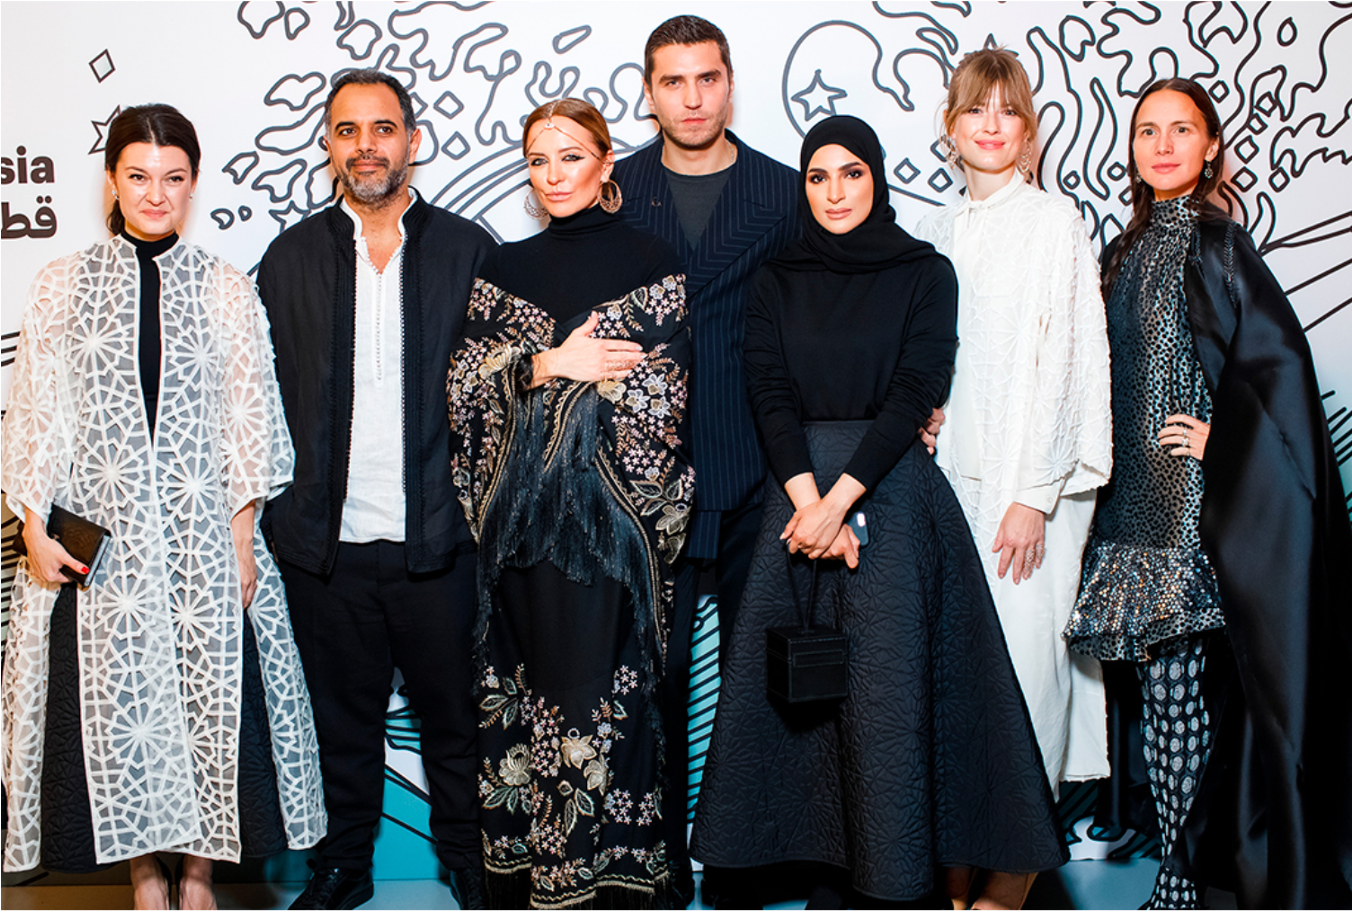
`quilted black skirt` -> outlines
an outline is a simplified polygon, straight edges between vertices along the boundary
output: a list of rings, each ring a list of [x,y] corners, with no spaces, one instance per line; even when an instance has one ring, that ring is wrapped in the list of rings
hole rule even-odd
[[[736,868],[787,862],[819,862],[847,869],[855,891],[886,900],[914,900],[934,890],[936,864],[961,864],[1008,872],[1038,872],[1060,866],[1069,858],[1033,732],[969,528],[953,492],[923,447],[916,444],[858,508],[865,513],[870,539],[854,572],[840,562],[824,562],[819,569],[816,621],[839,625],[849,635],[849,696],[839,703],[806,707],[772,703],[766,696],[765,628],[790,624],[796,617],[781,532],[794,511],[781,486],[768,483],[764,518],[741,607],[731,632],[712,738],[693,830],[692,855],[707,864]],[[807,433],[819,491],[834,484],[868,429],[870,422],[809,423]],[[796,569],[799,592],[809,591],[811,570]]]

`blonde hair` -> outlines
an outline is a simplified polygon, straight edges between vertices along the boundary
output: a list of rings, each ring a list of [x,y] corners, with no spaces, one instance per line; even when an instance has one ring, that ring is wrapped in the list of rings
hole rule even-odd
[[[943,127],[945,136],[951,135],[961,114],[973,107],[984,106],[993,91],[997,91],[1003,103],[1013,110],[1023,122],[1025,130],[1025,141],[1031,148],[1036,149],[1038,119],[1030,83],[1026,72],[1014,53],[1004,48],[988,48],[966,54],[951,76],[946,107],[943,114]]]
[[[546,103],[538,107],[528,115],[523,125],[522,144],[523,155],[527,151],[526,144],[532,127],[537,123],[543,121],[547,122],[554,116],[570,119],[586,130],[600,151],[599,158],[604,159],[612,149],[611,139],[606,121],[597,109],[587,101],[571,98],[560,98]]]

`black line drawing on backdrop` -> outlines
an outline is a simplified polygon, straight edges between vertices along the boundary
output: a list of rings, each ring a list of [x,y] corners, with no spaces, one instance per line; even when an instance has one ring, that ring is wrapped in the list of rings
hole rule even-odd
[[[887,1],[832,6],[830,18],[805,6],[785,6],[782,18],[797,23],[782,39],[780,98],[759,100],[801,135],[820,117],[853,112],[873,123],[888,150],[889,185],[912,212],[951,201],[962,191],[962,179],[949,171],[936,141],[938,105],[961,54],[985,45],[1005,45],[1020,54],[1037,92],[1041,124],[1038,172],[1045,187],[1074,201],[1098,241],[1121,231],[1127,177],[1122,163],[1126,119],[1139,91],[1156,77],[1182,74],[1202,81],[1220,109],[1231,151],[1220,199],[1281,273],[1312,343],[1328,332],[1352,332],[1347,285],[1352,258],[1352,206],[1346,193],[1327,192],[1352,156],[1346,69],[1334,50],[1352,40],[1352,10],[1346,2],[1306,3],[1071,4],[1038,6],[1038,22],[1005,6],[977,8],[965,1],[923,5]],[[642,93],[641,36],[619,48],[602,40],[605,6],[554,6],[551,27],[521,22],[511,7],[478,2],[431,2],[403,5],[250,0],[217,14],[223,40],[267,47],[274,68],[266,92],[240,105],[238,146],[218,151],[231,184],[209,214],[216,231],[246,234],[259,255],[270,238],[331,202],[336,182],[321,148],[322,106],[332,76],[343,68],[373,66],[392,72],[410,89],[424,140],[417,184],[430,201],[477,221],[500,239],[522,219],[519,206],[528,183],[518,147],[521,122],[535,104],[565,94],[584,97],[603,111],[621,155],[655,135]],[[1340,464],[1352,461],[1352,397],[1330,391],[1324,397]],[[80,116],[90,121],[89,155],[101,155],[112,113],[91,93]],[[85,64],[98,84],[123,73],[112,61],[129,51],[113,44]],[[4,526],[4,589],[13,573],[13,519]],[[410,743],[409,721],[396,711],[389,736],[402,747]],[[0,367],[12,363],[17,331],[0,335]],[[793,163],[796,149],[765,150]],[[1143,845],[1129,842],[1112,851],[1136,853]],[[1109,833],[1083,835],[1101,844]],[[742,60],[751,49],[733,47]]]
[[[485,6],[481,3],[430,3],[390,12],[382,21],[356,17],[352,4],[340,4],[333,25],[333,47],[346,52],[346,66],[376,66],[394,73],[410,90],[424,138],[419,184],[430,200],[476,220],[501,239],[488,211],[525,190],[524,166],[516,146],[524,113],[549,98],[575,94],[593,102],[611,124],[637,125],[650,119],[642,109],[641,67],[628,60],[593,67],[594,58],[583,53],[595,29],[588,23],[574,24],[552,35],[532,38],[531,47],[514,46],[510,27],[502,22],[465,16]],[[321,72],[282,73],[262,99],[272,121],[255,135],[252,149],[238,153],[224,169],[236,184],[268,192],[265,208],[280,230],[331,202],[335,181],[316,142],[322,127],[322,99],[329,82]],[[276,40],[276,23],[286,23],[290,8],[284,3],[241,3],[236,17],[254,41]],[[654,135],[647,125],[639,130],[617,130],[616,147],[622,152]],[[227,217],[228,208],[212,213],[220,230],[227,230],[242,221]],[[297,40],[299,29],[285,32],[286,41]]]

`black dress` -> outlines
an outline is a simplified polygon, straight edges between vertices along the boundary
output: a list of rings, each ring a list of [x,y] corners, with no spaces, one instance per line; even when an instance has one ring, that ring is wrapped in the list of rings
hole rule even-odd
[[[1352,621],[1347,594],[1352,588],[1352,523],[1310,350],[1298,317],[1246,231],[1212,205],[1198,210],[1180,275],[1192,345],[1211,404],[1211,429],[1201,466],[1205,484],[1196,525],[1201,547],[1214,571],[1225,635],[1211,635],[1200,683],[1216,727],[1208,760],[1172,858],[1196,882],[1233,891],[1241,908],[1347,908],[1352,905],[1352,734],[1346,698],[1346,670],[1352,662]],[[1140,726],[1128,722],[1110,729],[1115,755],[1123,757],[1099,802],[1103,824],[1139,826],[1155,815],[1140,809],[1141,772],[1123,775],[1132,755],[1141,756]],[[1141,689],[1109,686],[1109,706],[1129,721]],[[1103,262],[1111,261],[1120,238],[1105,247]]]
[[[692,474],[667,443],[646,449],[624,436],[654,414],[673,420],[684,410],[684,355],[664,369],[637,371],[622,384],[552,383],[528,392],[520,382],[531,352],[559,344],[595,310],[630,319],[628,337],[668,355],[684,346],[677,256],[663,240],[632,229],[595,207],[551,223],[546,231],[525,241],[501,246],[486,259],[470,305],[466,347],[454,356],[450,390],[453,437],[459,444],[456,480],[480,545],[480,791],[485,860],[490,900],[499,907],[662,904],[670,882],[660,811],[663,794],[660,721],[653,694],[665,636],[671,581],[669,561],[680,547],[689,493],[653,504],[667,524],[631,522],[633,484],[618,477],[631,470],[665,488],[690,488]],[[496,373],[506,380],[493,387],[482,382]],[[677,338],[653,345],[664,333]]]
[[[785,862],[819,862],[848,869],[854,891],[885,900],[911,900],[933,891],[935,864],[962,864],[1009,872],[1040,871],[1063,864],[1067,856],[1035,738],[973,540],[957,498],[915,434],[946,391],[956,348],[956,280],[949,261],[895,226],[880,179],[870,238],[885,268],[814,258],[813,244],[798,245],[762,269],[754,283],[744,345],[752,403],[777,484],[767,484],[764,518],[740,612],[730,636],[710,749],[692,836],[692,855],[706,864],[739,869]],[[849,637],[849,695],[837,705],[789,707],[766,698],[766,627],[790,624],[796,615],[781,533],[794,511],[782,484],[803,471],[812,471],[823,494],[846,472],[868,489],[854,507],[865,514],[870,537],[853,572],[841,562],[823,561],[818,571],[817,622],[839,625]],[[877,143],[855,123],[838,142]],[[810,570],[795,560],[798,591],[808,592]],[[839,239],[822,238],[828,254],[870,223]]]

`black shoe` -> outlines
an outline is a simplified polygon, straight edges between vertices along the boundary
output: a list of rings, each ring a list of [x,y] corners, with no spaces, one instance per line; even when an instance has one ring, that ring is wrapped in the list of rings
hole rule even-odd
[[[756,869],[737,869],[711,866],[706,864],[703,869],[701,892],[703,904],[714,909],[761,909],[764,905],[756,884]]]
[[[371,899],[374,893],[372,874],[369,868],[361,870],[346,869],[334,867],[316,867],[306,888],[291,905],[290,909],[311,910],[346,910],[355,909]]]
[[[485,892],[485,876],[482,866],[449,870],[450,893],[461,910],[479,910],[487,908]]]
[[[670,897],[672,908],[677,909],[687,909],[695,902],[695,886],[692,869],[687,865],[673,871],[671,880]]]
[[[846,897],[837,884],[826,882],[816,884],[804,907],[807,910],[841,910],[850,908],[846,901]]]

